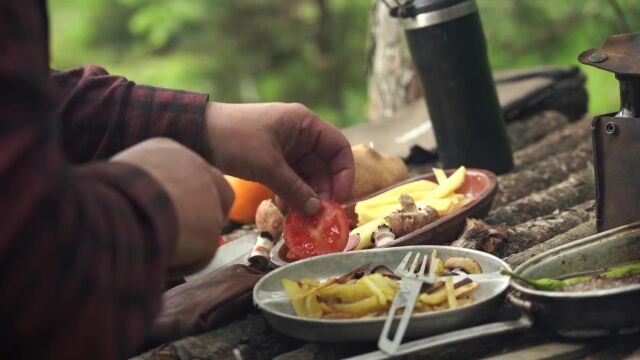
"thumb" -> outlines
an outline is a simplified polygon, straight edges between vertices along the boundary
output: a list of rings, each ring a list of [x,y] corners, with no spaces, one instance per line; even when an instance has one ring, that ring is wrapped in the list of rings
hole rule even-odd
[[[273,173],[280,176],[268,176],[264,183],[270,188],[283,200],[290,206],[308,216],[316,215],[321,207],[321,202],[315,191],[286,164],[283,160],[280,165],[275,169],[269,169]]]

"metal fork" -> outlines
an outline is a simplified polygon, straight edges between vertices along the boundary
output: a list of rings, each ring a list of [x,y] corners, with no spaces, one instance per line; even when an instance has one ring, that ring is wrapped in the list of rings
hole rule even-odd
[[[420,258],[421,253],[417,253],[409,270],[407,270],[407,265],[413,252],[408,252],[396,269],[395,273],[401,276],[400,288],[397,293],[391,306],[378,342],[379,349],[389,355],[393,355],[397,350],[401,343],[405,333],[423,283],[427,283],[434,284],[437,280],[435,273],[435,259],[432,259],[428,275],[424,274],[429,256],[425,254],[422,261],[421,267],[419,273],[414,273]],[[404,307],[404,311],[394,335],[393,339],[389,339],[389,333],[397,310]]]

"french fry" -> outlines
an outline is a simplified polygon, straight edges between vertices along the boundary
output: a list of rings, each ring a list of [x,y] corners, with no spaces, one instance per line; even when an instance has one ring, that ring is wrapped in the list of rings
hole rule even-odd
[[[369,288],[378,301],[380,305],[384,306],[387,305],[388,300],[387,298],[379,287],[371,279],[367,277],[364,277],[360,279],[359,278],[358,283],[361,283]]]
[[[375,197],[397,197],[404,193],[410,193],[426,191],[434,190],[439,185],[431,181],[425,180],[419,180],[395,187]]]
[[[447,294],[444,288],[440,288],[440,289],[430,294],[426,293],[420,294],[418,300],[425,304],[432,305],[438,305],[443,303],[447,301]]]
[[[339,304],[332,304],[329,306],[340,312],[348,313],[353,314],[364,314],[376,311],[382,308],[376,296],[371,296],[356,302],[351,303]]]
[[[323,313],[322,308],[319,303],[316,295],[310,295],[312,296],[307,296],[305,300],[305,308],[307,317],[312,318],[321,318]]]
[[[291,300],[296,315],[303,317],[307,317],[307,314],[305,304],[305,298],[298,298],[299,295],[303,294],[304,291],[299,287],[297,282],[292,281],[288,279],[283,279],[282,284]]]
[[[439,185],[445,184],[443,183],[446,182],[447,178],[446,174],[445,173],[442,169],[438,168],[433,168],[432,170],[434,174]]]
[[[435,189],[431,193],[429,196],[432,199],[439,199],[444,198],[455,192],[464,182],[465,178],[465,173],[466,169],[463,165],[454,172],[454,173]]]
[[[447,301],[450,309],[456,308],[457,304],[456,297],[454,289],[453,278],[449,276],[449,277],[446,278],[445,283],[445,288],[447,296]]]
[[[319,296],[325,299],[332,300],[336,300],[339,302],[353,302],[361,300],[372,295],[371,291],[368,287],[357,284],[336,284],[325,288],[318,291]]]

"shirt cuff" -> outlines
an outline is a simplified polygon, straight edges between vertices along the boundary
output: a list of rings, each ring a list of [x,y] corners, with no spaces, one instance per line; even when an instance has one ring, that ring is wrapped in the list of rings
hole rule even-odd
[[[167,137],[175,140],[191,149],[202,156],[206,156],[205,151],[205,113],[209,95],[200,93],[166,89],[141,85],[134,85],[131,89],[126,110],[125,120],[124,143],[125,148],[152,137]]]

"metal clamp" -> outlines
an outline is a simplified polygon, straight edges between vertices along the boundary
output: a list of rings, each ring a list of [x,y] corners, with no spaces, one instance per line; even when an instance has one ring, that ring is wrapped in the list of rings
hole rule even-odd
[[[422,13],[412,18],[403,18],[402,23],[405,30],[409,30],[422,28],[435,25],[449,21],[478,11],[478,9],[475,0],[471,0],[439,10],[430,12]]]

